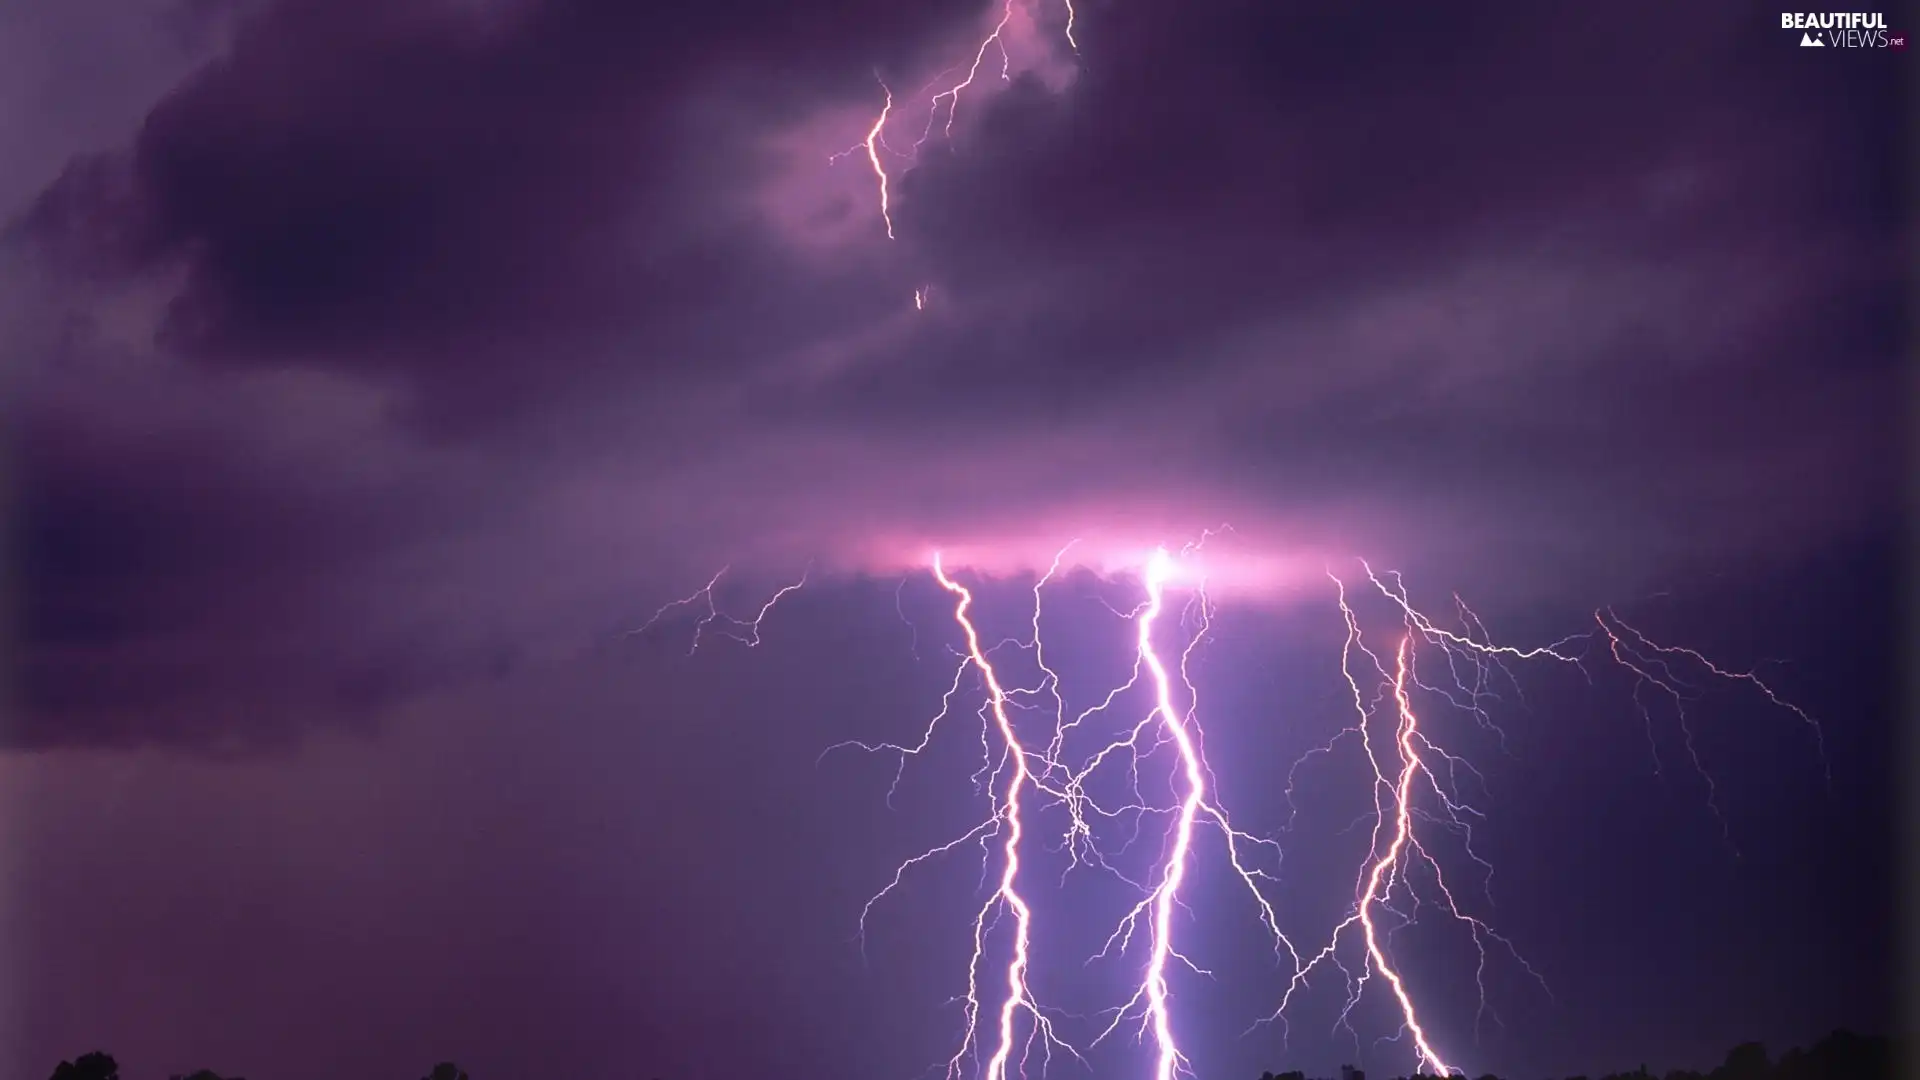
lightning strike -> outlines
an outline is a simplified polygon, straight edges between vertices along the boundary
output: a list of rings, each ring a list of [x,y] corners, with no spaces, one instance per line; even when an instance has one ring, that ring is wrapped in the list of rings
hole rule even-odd
[[[1396,867],[1411,839],[1411,804],[1414,780],[1422,766],[1415,744],[1417,721],[1408,694],[1409,666],[1408,639],[1402,638],[1397,651],[1393,690],[1399,722],[1397,744],[1402,765],[1396,790],[1393,836],[1386,850],[1373,863],[1355,915],[1362,926],[1368,954],[1377,970],[1387,979],[1403,1014],[1405,1026],[1412,1035],[1422,1064],[1433,1069],[1436,1075],[1447,1076],[1454,1071],[1433,1049],[1420,1023],[1402,977],[1394,970],[1381,945],[1381,935],[1372,918],[1372,911],[1381,894],[1386,874]]]
[[[998,53],[999,80],[1012,82],[1014,60],[1007,38],[1022,2],[1035,3],[1039,0],[1000,0],[1000,12],[989,29],[975,44],[964,74],[941,86],[942,81],[958,67],[938,76],[916,97],[924,105],[925,119],[923,129],[906,150],[895,150],[886,140],[887,125],[894,116],[894,97],[882,79],[884,102],[862,141],[829,157],[829,164],[862,149],[877,179],[879,211],[888,240],[896,239],[891,203],[891,175],[887,157],[898,159],[900,172],[909,171],[917,164],[919,151],[932,139],[937,125],[943,138],[951,139],[963,93],[972,89],[990,57]],[[1078,16],[1071,0],[1060,0],[1065,20],[1060,32],[1070,51],[1077,54],[1080,46],[1075,34]],[[923,306],[924,298],[916,294],[916,309]]]
[[[916,150],[926,141],[942,101],[946,102],[947,119],[942,134],[950,138],[961,93],[972,86],[989,51],[997,46],[1001,60],[1001,79],[1009,80],[1011,60],[1002,37],[1014,15],[1014,0],[1003,0],[1002,13],[987,36],[980,42],[965,77],[932,97],[927,131],[915,145]]]
[[[1138,653],[1149,670],[1155,693],[1154,711],[1177,746],[1186,785],[1174,831],[1174,841],[1154,896],[1152,944],[1145,979],[1148,1007],[1158,1054],[1154,1080],[1170,1080],[1184,1063],[1171,1028],[1166,967],[1173,950],[1172,911],[1186,874],[1196,818],[1203,804],[1206,787],[1198,751],[1182,717],[1173,705],[1170,673],[1151,643],[1154,623],[1164,606],[1164,590],[1170,559],[1163,548],[1151,558],[1144,578],[1149,600],[1139,617]]]
[[[877,181],[878,187],[878,206],[888,240],[895,239],[890,203],[889,176],[880,154],[883,146],[883,131],[893,107],[893,94],[882,79],[880,85],[884,95],[884,104],[862,141],[851,147],[829,156],[829,165],[863,148]],[[916,293],[916,304],[919,298]]]
[[[1692,733],[1684,706],[1705,679],[1744,686],[1809,726],[1825,758],[1819,723],[1752,672],[1725,668],[1694,649],[1658,643],[1608,609],[1594,612],[1594,628],[1539,647],[1496,643],[1477,614],[1456,596],[1453,624],[1445,626],[1415,607],[1399,574],[1359,562],[1365,584],[1398,622],[1390,655],[1370,643],[1348,583],[1329,568],[1333,605],[1345,627],[1338,663],[1350,709],[1348,724],[1293,763],[1285,790],[1292,805],[1299,771],[1357,745],[1371,809],[1359,820],[1372,826],[1347,905],[1314,951],[1303,952],[1282,928],[1270,893],[1308,883],[1282,881],[1280,842],[1238,830],[1214,796],[1219,784],[1206,760],[1192,660],[1212,632],[1213,607],[1200,557],[1207,534],[1175,555],[1160,546],[1119,576],[1137,583],[1143,597],[1131,611],[1109,610],[1133,624],[1130,675],[1083,711],[1070,711],[1059,670],[1048,661],[1042,633],[1044,596],[1090,566],[1068,562],[1077,540],[1059,551],[1031,587],[1031,610],[1023,636],[986,644],[974,614],[976,596],[938,554],[930,562],[931,577],[953,600],[952,617],[964,643],[938,711],[912,744],[850,741],[837,745],[898,756],[889,805],[910,761],[925,755],[965,694],[970,671],[984,690],[975,789],[985,798],[988,813],[965,831],[904,861],[858,914],[862,947],[872,911],[923,866],[971,846],[980,852],[982,903],[973,913],[959,1046],[945,1064],[947,1080],[1025,1078],[1036,1046],[1043,1074],[1059,1049],[1085,1065],[1088,1059],[1035,1000],[1030,978],[1044,959],[1033,902],[1034,832],[1048,818],[1060,818],[1061,884],[1075,871],[1097,872],[1122,884],[1136,898],[1089,963],[1135,959],[1139,976],[1084,1047],[1091,1050],[1130,1022],[1152,1052],[1151,1080],[1192,1076],[1176,1027],[1175,969],[1208,974],[1178,946],[1177,921],[1202,826],[1217,830],[1225,848],[1221,865],[1243,884],[1285,982],[1276,1009],[1251,1027],[1280,1023],[1320,973],[1335,972],[1346,991],[1336,1026],[1359,1038],[1352,1020],[1371,987],[1383,985],[1398,1026],[1418,1069],[1441,1075],[1465,1075],[1439,1048],[1415,990],[1446,973],[1410,972],[1395,954],[1394,938],[1428,904],[1460,927],[1479,955],[1472,974],[1482,1015],[1490,1013],[1484,976],[1495,947],[1552,996],[1546,981],[1509,940],[1467,907],[1451,882],[1466,867],[1490,903],[1492,866],[1474,850],[1473,824],[1485,816],[1460,793],[1463,776],[1486,791],[1487,781],[1464,756],[1447,749],[1422,703],[1464,716],[1490,735],[1504,737],[1488,711],[1503,687],[1521,696],[1510,663],[1542,661],[1575,668],[1593,683],[1588,665],[1599,655],[1632,677],[1635,703],[1649,727],[1655,722],[1643,688],[1668,697],[1691,754]],[[661,608],[642,631],[680,609],[705,603],[693,639],[711,630],[753,647],[769,611],[808,579],[783,586],[748,620],[725,615],[714,598],[725,568],[700,589]],[[1119,859],[1153,822],[1165,822],[1161,849],[1143,879],[1124,870]],[[1176,588],[1190,595],[1178,621],[1188,634],[1176,661],[1161,645]],[[1170,748],[1169,799],[1144,795],[1143,766]],[[1005,649],[1028,658],[1038,677],[1016,682],[994,657]],[[1095,797],[1095,778],[1118,773],[1120,796]],[[1136,697],[1145,697],[1144,713],[1116,722],[1112,715]],[[1012,925],[1002,967],[993,937],[1003,921]],[[1713,813],[1721,815],[1711,778],[1695,754]],[[1094,573],[1113,581],[1111,566]]]
[[[965,633],[967,660],[977,668],[988,689],[994,722],[1005,745],[1001,768],[1009,773],[1004,796],[1000,798],[997,820],[1004,828],[1002,875],[997,890],[975,918],[973,969],[982,962],[982,946],[988,919],[999,904],[1012,911],[1015,921],[1013,956],[1005,971],[1006,994],[998,1011],[998,1038],[984,1075],[989,1080],[1004,1080],[1016,1040],[1015,1019],[1021,1009],[1031,1013],[1038,1027],[1046,1027],[1046,1021],[1033,1004],[1027,984],[1032,915],[1026,900],[1017,892],[1022,838],[1021,797],[1029,785],[1028,753],[1017,736],[1008,713],[1008,697],[982,647],[978,633],[967,613],[973,602],[973,594],[946,574],[936,554],[932,570],[941,586],[957,597],[954,617]],[[979,1003],[970,977],[968,1003],[969,1020],[978,1015]],[[953,1075],[966,1051],[966,1045],[950,1064],[949,1075]],[[969,1029],[965,1042],[972,1043],[975,1034]]]

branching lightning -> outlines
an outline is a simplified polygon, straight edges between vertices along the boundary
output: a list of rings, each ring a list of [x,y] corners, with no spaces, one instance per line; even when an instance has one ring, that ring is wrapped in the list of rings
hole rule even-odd
[[[892,174],[889,162],[898,173],[913,169],[922,148],[934,137],[936,126],[942,138],[951,138],[963,94],[972,90],[993,56],[998,55],[998,78],[1003,82],[1012,82],[1014,61],[1007,38],[1023,3],[1036,6],[1040,0],[1000,0],[999,13],[989,29],[976,43],[961,75],[959,64],[937,76],[915,96],[915,112],[924,112],[924,127],[911,144],[900,150],[885,138],[889,123],[894,117],[894,94],[882,79],[883,104],[860,142],[829,157],[829,164],[862,150],[877,184],[878,211],[888,239],[896,239],[891,201]],[[1061,0],[1061,38],[1075,54],[1080,46],[1075,36],[1077,14],[1071,0]],[[924,307],[924,297],[916,294],[916,307]]]
[[[913,742],[838,744],[897,757],[889,804],[910,760],[924,756],[977,678],[980,763],[971,780],[987,804],[982,820],[901,863],[859,914],[861,941],[875,908],[926,865],[970,845],[980,852],[983,901],[974,912],[959,1045],[945,1064],[947,1080],[1006,1080],[1046,1071],[1058,1049],[1078,1060],[1118,1031],[1131,1030],[1149,1053],[1151,1080],[1192,1076],[1179,1034],[1177,990],[1183,975],[1207,975],[1180,945],[1185,884],[1207,851],[1200,838],[1218,833],[1220,865],[1240,881],[1280,966],[1278,1006],[1253,1026],[1280,1023],[1320,974],[1333,973],[1346,990],[1337,1025],[1358,1039],[1353,1018],[1372,986],[1398,1019],[1397,1041],[1421,1070],[1445,1076],[1462,1072],[1417,1003],[1449,978],[1444,971],[1410,970],[1394,939],[1428,905],[1460,928],[1480,957],[1472,972],[1482,1014],[1490,1013],[1484,975],[1496,950],[1551,993],[1513,943],[1467,905],[1451,879],[1470,872],[1486,894],[1493,868],[1475,851],[1473,825],[1484,816],[1460,792],[1462,776],[1485,789],[1486,781],[1466,758],[1445,748],[1428,712],[1459,714],[1504,740],[1489,711],[1504,691],[1521,692],[1510,665],[1538,660],[1575,668],[1591,681],[1590,662],[1609,661],[1632,678],[1634,702],[1649,726],[1655,722],[1647,691],[1668,699],[1690,754],[1694,739],[1685,707],[1704,678],[1745,686],[1810,727],[1825,759],[1818,722],[1752,672],[1727,669],[1693,649],[1659,644],[1606,608],[1594,613],[1594,628],[1540,647],[1498,644],[1464,601],[1444,626],[1414,605],[1399,574],[1359,562],[1354,584],[1396,618],[1389,647],[1370,642],[1348,580],[1330,569],[1331,599],[1345,629],[1339,661],[1351,722],[1292,764],[1285,793],[1291,805],[1301,769],[1355,744],[1369,798],[1370,835],[1344,911],[1311,949],[1301,950],[1281,927],[1275,895],[1315,883],[1282,878],[1280,842],[1237,829],[1216,796],[1219,784],[1206,760],[1192,660],[1214,629],[1201,544],[1154,550],[1117,579],[1137,584],[1141,598],[1132,611],[1113,611],[1133,624],[1130,676],[1075,713],[1042,641],[1043,596],[1072,579],[1071,543],[1030,586],[1031,611],[1021,636],[985,645],[975,614],[976,592],[937,554],[930,575],[953,602],[951,614],[963,644],[938,710]],[[1030,976],[1048,960],[1044,912],[1036,912],[1033,838],[1055,820],[1066,870],[1100,873],[1131,889],[1133,898],[1089,963],[1120,963],[1126,987],[1077,1044],[1063,1027],[1072,1016],[1037,1003]],[[680,609],[699,609],[693,644],[709,631],[757,646],[768,613],[807,578],[780,588],[749,620],[724,615],[714,597],[724,570],[699,590],[662,608],[643,630]],[[1144,875],[1125,871],[1121,855],[1160,822],[1160,849]],[[1177,621],[1185,636],[1176,654],[1163,646],[1175,592],[1188,597]],[[1011,649],[1036,675],[1022,685],[996,657]],[[1144,767],[1164,754],[1171,759],[1164,794]],[[1713,813],[1722,814],[1710,775],[1694,755]],[[1142,698],[1143,712],[1116,723],[1109,715]]]
[[[1717,790],[1697,751],[1688,706],[1707,680],[1744,685],[1809,726],[1825,761],[1819,724],[1753,672],[1727,669],[1691,648],[1659,644],[1607,608],[1593,613],[1593,627],[1544,646],[1498,644],[1474,611],[1457,598],[1444,626],[1414,605],[1399,574],[1360,562],[1351,582],[1329,568],[1333,605],[1346,631],[1339,650],[1346,724],[1291,764],[1284,795],[1293,810],[1301,770],[1357,748],[1368,840],[1338,914],[1301,949],[1282,927],[1275,897],[1317,882],[1283,879],[1281,842],[1238,829],[1225,809],[1206,752],[1192,661],[1214,630],[1202,537],[1176,552],[1157,547],[1119,569],[1069,563],[1070,542],[1032,584],[1028,631],[987,645],[979,629],[975,596],[991,579],[932,555],[930,577],[952,601],[951,616],[963,644],[937,711],[912,740],[836,744],[896,758],[886,803],[891,807],[911,761],[923,758],[975,693],[980,758],[971,780],[984,816],[953,836],[902,861],[858,914],[861,948],[874,910],[928,865],[970,847],[979,851],[981,904],[973,910],[958,1046],[943,1064],[947,1080],[1005,1080],[1047,1070],[1058,1050],[1078,1060],[1119,1032],[1130,1032],[1149,1054],[1151,1080],[1193,1076],[1179,1031],[1179,990],[1186,977],[1208,975],[1182,944],[1193,873],[1208,864],[1232,874],[1273,948],[1277,1004],[1248,1031],[1276,1022],[1286,1037],[1290,1009],[1321,981],[1345,987],[1335,1027],[1359,1039],[1355,1015],[1371,998],[1398,1018],[1392,1041],[1428,1073],[1459,1075],[1452,1040],[1418,1005],[1449,973],[1412,966],[1394,939],[1429,907],[1474,946],[1479,1022],[1490,1014],[1485,975],[1493,958],[1510,961],[1552,995],[1545,979],[1455,886],[1461,875],[1474,877],[1489,907],[1493,867],[1475,850],[1475,824],[1485,818],[1462,791],[1464,776],[1484,793],[1488,782],[1464,755],[1448,749],[1440,719],[1462,716],[1506,745],[1491,711],[1508,691],[1525,700],[1511,666],[1530,662],[1573,667],[1592,683],[1591,662],[1609,662],[1627,674],[1659,768],[1655,705],[1669,706],[1712,813],[1732,843]],[[900,97],[877,70],[881,102],[860,139],[827,159],[830,165],[859,153],[873,174],[879,223],[894,241],[899,183],[932,139],[952,140],[962,105],[978,100],[993,75],[1008,83],[1029,53],[1022,36],[1045,25],[1078,54],[1073,0],[1044,20],[1036,9],[1049,0],[996,0],[989,26],[920,90]],[[1037,871],[1049,853],[1065,855],[1059,885],[1077,871],[1100,875],[1126,888],[1126,905],[1084,966],[1100,963],[1123,971],[1109,1007],[1086,1016],[1065,1013],[1037,1002],[1031,979],[1049,959],[1047,911],[1035,907]],[[1042,639],[1043,598],[1080,570],[1139,591],[1132,611],[1110,611],[1133,625],[1129,676],[1076,713]],[[775,591],[749,619],[725,614],[716,597],[725,567],[699,590],[663,606],[636,634],[688,609],[697,611],[690,652],[711,632],[755,647],[777,602],[807,584],[806,576]],[[1363,633],[1359,596],[1395,620],[1389,647]],[[1148,865],[1128,851],[1145,836],[1160,842]],[[914,309],[924,312],[934,298],[926,286],[914,290]],[[1069,1019],[1085,1026],[1085,1043],[1070,1040]],[[1185,639],[1169,650],[1173,611]],[[1057,824],[1059,845],[1033,848]]]
[[[778,589],[766,600],[751,619],[741,619],[721,612],[714,593],[729,568],[723,566],[704,586],[687,596],[664,604],[641,626],[630,632],[629,637],[644,634],[674,612],[703,603],[707,611],[697,620],[689,649],[689,655],[697,651],[706,633],[713,632],[750,647],[757,647],[761,642],[761,625],[781,599],[805,586],[810,570],[794,582]]]

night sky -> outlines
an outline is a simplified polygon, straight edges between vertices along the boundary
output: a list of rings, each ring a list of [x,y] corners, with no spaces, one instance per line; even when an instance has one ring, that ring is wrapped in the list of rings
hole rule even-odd
[[[1403,571],[1415,603],[1451,620],[1458,593],[1502,641],[1531,645],[1592,629],[1595,608],[1765,680],[1821,722],[1825,740],[1747,685],[1687,677],[1695,770],[1671,703],[1615,668],[1517,662],[1486,727],[1435,708],[1431,729],[1473,763],[1474,849],[1496,869],[1450,880],[1551,988],[1493,946],[1480,1015],[1471,939],[1429,907],[1393,946],[1432,1037],[1466,1071],[1525,1077],[1716,1064],[1731,1044],[1892,1026],[1895,756],[1904,531],[1907,52],[1802,48],[1774,9],[1748,4],[1082,2],[1069,47],[1053,0],[1021,9],[951,112],[928,116],[1000,16],[992,0],[649,3],[592,0],[52,0],[11,4],[0,37],[0,282],[7,353],[11,699],[0,752],[0,1075],[39,1080],[62,1058],[106,1048],[134,1080],[205,1068],[267,1080],[407,1079],[452,1056],[479,1080],[586,1075],[908,1080],[954,1052],[980,861],[964,852],[908,876],[855,940],[861,907],[903,860],[979,821],[978,680],[962,679],[958,721],[906,767],[833,744],[916,740],[953,678],[954,610],[924,566],[937,547],[971,586],[989,640],[1027,631],[1035,573],[1076,536],[1089,560],[1049,593],[1048,642],[1071,695],[1126,676],[1137,581],[1112,560],[1219,528],[1218,615],[1191,671],[1220,801],[1288,854],[1268,892],[1291,935],[1315,949],[1353,898],[1367,788],[1352,747],[1288,771],[1351,718],[1331,570],[1364,586],[1357,558]],[[1376,985],[1342,1031],[1337,978],[1261,1028],[1288,984],[1212,833],[1200,838],[1180,945],[1212,978],[1174,971],[1176,1022],[1201,1080],[1357,1063],[1390,1077],[1415,1064]],[[1083,1013],[1125,1002],[1134,961],[1081,966],[1131,901],[1124,887],[1035,855],[1036,993]],[[695,633],[699,607],[629,633],[727,565],[714,599],[740,617],[807,571],[763,622],[758,648]],[[1128,1032],[1049,1075],[1148,1078],[1151,1053]],[[891,92],[884,146],[892,240],[864,141]],[[1389,653],[1398,622],[1373,594],[1366,629]]]

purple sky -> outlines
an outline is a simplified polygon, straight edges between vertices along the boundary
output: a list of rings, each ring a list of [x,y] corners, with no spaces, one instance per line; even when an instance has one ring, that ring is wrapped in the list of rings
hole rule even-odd
[[[0,31],[0,286],[10,371],[13,722],[0,732],[9,982],[0,987],[0,1073],[35,1079],[61,1058],[104,1046],[135,1080],[205,1067],[267,1080],[411,1076],[452,1055],[483,1080],[597,1070],[681,1080],[766,1073],[902,1080],[950,1053],[970,867],[941,870],[884,910],[862,963],[853,921],[897,861],[969,824],[962,760],[925,763],[889,814],[890,762],[817,754],[840,740],[910,738],[945,689],[951,612],[917,567],[935,545],[1006,578],[981,603],[1017,631],[1026,574],[1074,535],[1103,552],[1184,540],[1229,521],[1242,565],[1201,681],[1223,794],[1256,832],[1280,826],[1287,764],[1338,728],[1340,623],[1321,566],[1360,555],[1400,568],[1429,606],[1466,595],[1504,638],[1551,640],[1613,603],[1654,634],[1766,672],[1827,725],[1833,791],[1798,721],[1737,692],[1703,699],[1695,727],[1737,857],[1664,713],[1643,725],[1625,681],[1528,670],[1500,718],[1510,744],[1478,746],[1499,924],[1548,979],[1553,997],[1497,963],[1479,1036],[1457,943],[1405,946],[1460,1064],[1520,1076],[1713,1062],[1731,1043],[1887,1025],[1894,599],[1903,484],[1903,53],[1800,50],[1772,11],[1741,3],[1482,6],[1084,2],[1067,51],[1051,4],[1011,29],[1006,83],[996,55],[913,163],[889,158],[891,241],[862,141],[891,87],[900,150],[929,123],[923,84],[970,55],[999,9],[980,2],[644,5],[606,0],[71,0],[28,5]],[[1334,996],[1307,1003],[1292,1032],[1239,1033],[1278,1002],[1249,914],[1224,894],[1193,932],[1221,976],[1182,986],[1203,1079],[1353,1060]],[[745,612],[810,563],[814,579],[769,619],[763,647],[685,650],[688,625],[624,634],[728,564],[727,605]],[[1286,896],[1351,890],[1337,825],[1302,837]],[[1367,1065],[1406,1070],[1384,1012],[1362,1023]],[[1056,631],[1086,655],[1113,628],[1085,611]]]

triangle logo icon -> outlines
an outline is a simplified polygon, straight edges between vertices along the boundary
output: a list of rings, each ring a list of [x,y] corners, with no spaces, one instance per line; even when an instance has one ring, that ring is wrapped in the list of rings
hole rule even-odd
[[[1801,47],[1824,47],[1824,42],[1819,39],[1813,38],[1810,33],[1803,32],[1802,40],[1800,43]]]

